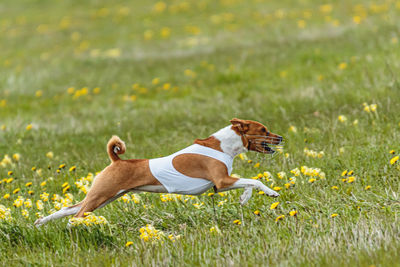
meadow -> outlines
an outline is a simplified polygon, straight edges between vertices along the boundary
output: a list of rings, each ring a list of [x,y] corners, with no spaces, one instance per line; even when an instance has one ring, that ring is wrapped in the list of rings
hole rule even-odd
[[[325,266],[400,266],[400,159],[400,83],[400,1],[390,0],[375,1],[257,0],[90,1],[4,0],[0,4],[0,264],[4,266]],[[127,143],[127,151],[121,158],[150,158],[168,155],[191,144],[195,138],[205,138],[228,124],[233,117],[260,121],[287,140],[285,147],[273,158],[252,152],[241,155],[235,159],[233,173],[240,177],[258,179],[281,194],[275,200],[255,191],[247,205],[240,207],[239,200],[242,189],[214,195],[212,190],[200,196],[186,196],[166,194],[129,194],[67,227],[69,217],[52,222],[38,229],[33,224],[38,217],[47,215],[83,199],[95,175],[110,163],[105,149],[107,141],[114,133]]]

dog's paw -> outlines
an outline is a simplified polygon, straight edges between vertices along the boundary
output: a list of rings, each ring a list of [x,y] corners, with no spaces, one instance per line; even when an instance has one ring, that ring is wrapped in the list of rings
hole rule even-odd
[[[265,192],[264,192],[265,194],[271,197],[279,197],[280,195],[280,194],[273,190],[269,189]]]
[[[34,223],[34,224],[38,229],[41,225],[45,224],[44,223],[43,217],[41,217],[37,219]]]
[[[251,188],[246,188],[241,196],[240,195],[239,201],[241,205],[245,205],[248,201],[251,198],[253,189]]]

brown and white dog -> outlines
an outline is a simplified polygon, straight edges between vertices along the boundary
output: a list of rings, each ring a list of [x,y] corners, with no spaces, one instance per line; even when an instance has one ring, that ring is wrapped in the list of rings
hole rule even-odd
[[[75,205],[64,208],[44,218],[39,218],[35,223],[36,227],[42,225],[52,220],[75,214],[75,217],[84,217],[86,213],[102,207],[130,191],[137,192],[146,192],[165,193],[169,191],[155,178],[150,169],[148,159],[139,159],[121,160],[118,155],[124,153],[126,149],[124,142],[114,135],[107,144],[107,150],[112,163],[96,176],[90,189],[83,201]],[[233,158],[237,155],[250,150],[268,154],[276,153],[271,147],[282,144],[282,137],[272,133],[261,123],[249,120],[232,119],[230,125],[222,129],[205,139],[196,139],[194,143],[226,154]],[[201,177],[209,181],[218,192],[241,188],[246,189],[240,198],[240,204],[244,204],[250,199],[253,188],[263,191],[267,196],[276,197],[280,195],[266,186],[259,180],[230,177],[226,164],[214,158],[202,155],[189,153],[179,155],[173,158],[173,167],[180,173],[188,177]],[[203,192],[195,192],[192,194],[198,194]]]

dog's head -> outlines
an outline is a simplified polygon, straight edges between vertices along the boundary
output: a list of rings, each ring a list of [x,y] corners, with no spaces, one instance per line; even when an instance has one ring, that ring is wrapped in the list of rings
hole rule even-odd
[[[277,151],[271,148],[282,144],[283,140],[282,136],[272,133],[268,130],[266,126],[258,122],[249,120],[243,120],[235,118],[230,121],[232,124],[232,129],[242,138],[243,146],[250,150],[267,154],[273,154]]]

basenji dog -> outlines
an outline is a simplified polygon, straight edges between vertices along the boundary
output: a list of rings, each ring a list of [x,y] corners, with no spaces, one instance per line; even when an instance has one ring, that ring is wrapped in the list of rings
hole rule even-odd
[[[234,189],[244,188],[244,192],[240,197],[240,202],[243,206],[251,197],[253,189],[257,189],[272,197],[279,197],[278,193],[270,189],[259,180],[230,177],[234,157],[242,152],[253,151],[273,155],[276,151],[272,148],[282,144],[282,137],[269,131],[266,126],[256,121],[236,119],[230,120],[231,124],[205,139],[196,139],[192,145],[167,157],[152,159],[139,159],[121,160],[118,155],[123,154],[126,149],[124,142],[116,136],[111,137],[107,145],[107,151],[112,163],[95,177],[91,187],[83,201],[75,205],[63,208],[49,216],[37,219],[34,225],[39,226],[52,220],[71,215],[78,217],[84,217],[85,213],[93,211],[104,206],[130,191],[138,192],[173,193],[193,195],[199,195],[213,187],[218,192]]]

